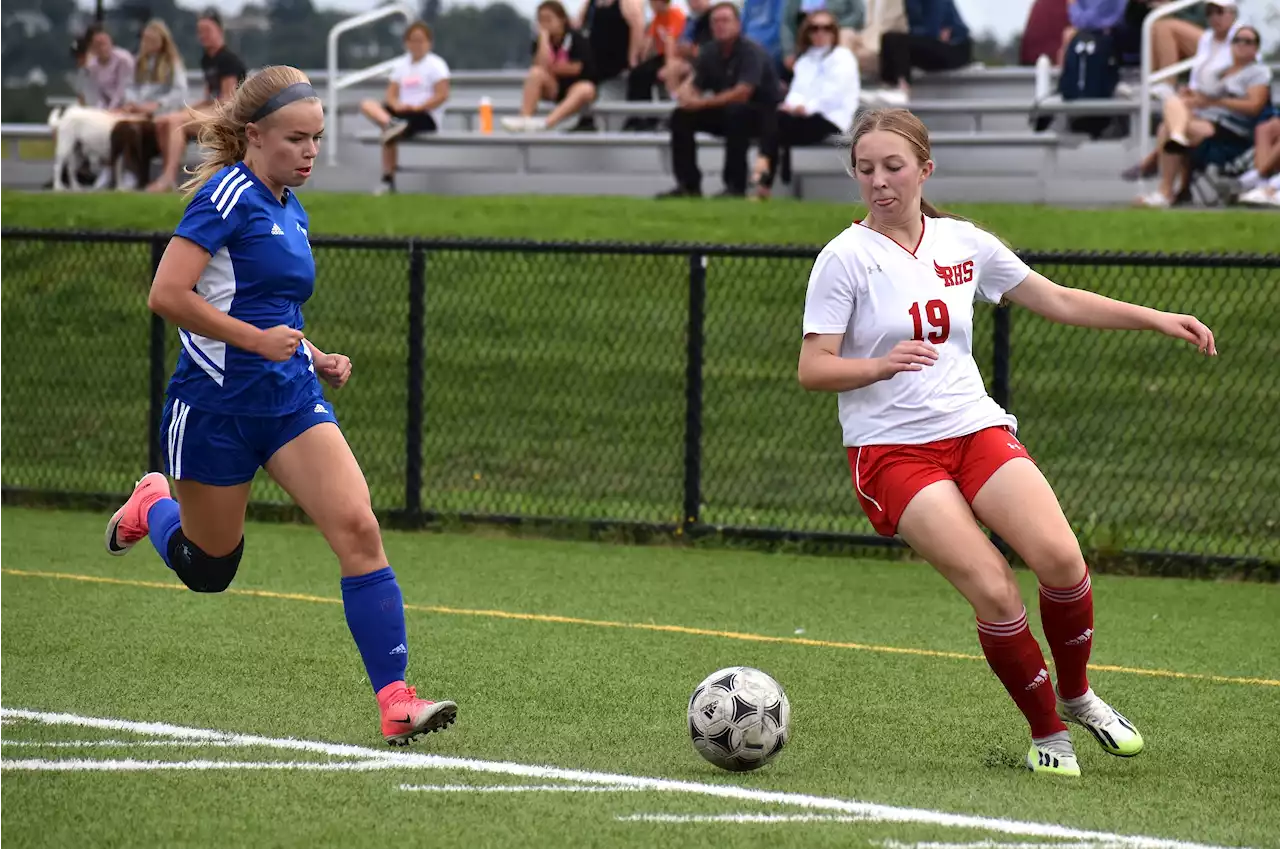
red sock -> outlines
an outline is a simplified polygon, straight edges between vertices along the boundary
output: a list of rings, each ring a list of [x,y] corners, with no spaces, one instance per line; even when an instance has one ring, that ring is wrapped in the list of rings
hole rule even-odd
[[[1094,619],[1090,577],[1087,572],[1082,581],[1073,587],[1061,588],[1040,587],[1040,607],[1043,629],[1055,663],[1058,680],[1058,693],[1064,699],[1076,698],[1088,691],[1087,666],[1091,651]]]
[[[1034,738],[1042,738],[1067,729],[1056,713],[1055,697],[1042,651],[1029,629],[1025,609],[1020,617],[1012,622],[992,623],[978,619],[977,624],[979,639],[988,663],[1028,721]]]

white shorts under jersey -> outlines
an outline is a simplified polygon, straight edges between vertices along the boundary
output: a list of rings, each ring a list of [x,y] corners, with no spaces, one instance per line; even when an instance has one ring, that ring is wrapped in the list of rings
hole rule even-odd
[[[860,389],[839,393],[838,404],[845,445],[920,444],[970,434],[989,426],[1016,426],[1016,420],[988,395],[972,352],[974,298],[994,304],[1027,277],[1031,270],[997,238],[970,223],[958,220],[926,218],[920,242],[913,253],[884,235],[857,222],[832,240],[815,260],[808,285],[803,324],[803,334],[842,334],[841,358],[874,358],[884,356],[900,341],[923,338],[935,346],[940,356],[934,364],[916,372],[903,372]]]

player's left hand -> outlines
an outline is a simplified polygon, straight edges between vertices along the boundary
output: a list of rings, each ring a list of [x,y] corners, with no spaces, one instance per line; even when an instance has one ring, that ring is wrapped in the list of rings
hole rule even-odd
[[[1169,336],[1195,344],[1200,352],[1208,356],[1216,356],[1217,352],[1215,342],[1212,331],[1194,316],[1169,313],[1161,313],[1157,321],[1156,329]]]
[[[314,359],[317,374],[328,384],[335,389],[341,388],[349,379],[352,369],[352,362],[347,356],[340,354],[325,354]]]

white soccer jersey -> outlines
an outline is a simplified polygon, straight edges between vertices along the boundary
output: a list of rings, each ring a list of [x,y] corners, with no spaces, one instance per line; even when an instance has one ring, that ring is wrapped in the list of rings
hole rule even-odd
[[[900,341],[922,338],[935,346],[939,355],[934,364],[915,372],[904,372],[862,388],[839,393],[838,404],[845,445],[920,444],[970,434],[989,426],[1016,426],[1016,420],[989,396],[972,353],[974,298],[994,304],[1027,277],[1031,270],[997,238],[970,223],[958,220],[926,218],[921,239],[913,253],[884,235],[857,222],[827,244],[814,263],[808,286],[803,323],[804,334],[842,334],[841,358],[874,358],[884,356]]]

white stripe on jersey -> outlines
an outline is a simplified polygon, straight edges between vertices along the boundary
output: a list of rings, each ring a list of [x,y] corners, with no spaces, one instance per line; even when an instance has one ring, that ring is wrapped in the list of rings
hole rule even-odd
[[[178,428],[175,445],[175,453],[173,469],[175,479],[182,479],[182,457],[183,443],[187,421],[191,408],[183,403],[180,418],[178,422]]]
[[[222,218],[226,219],[233,209],[241,196],[253,183],[246,179],[236,190],[226,207],[222,212]],[[231,193],[229,188],[228,193]]]
[[[177,428],[177,421],[181,410],[182,402],[175,399],[173,407],[171,409],[170,422],[167,434],[167,450],[169,462],[169,469],[171,473],[174,469],[174,452]]]
[[[228,185],[237,175],[241,175],[240,179],[243,179],[239,168],[235,167],[223,177],[216,190],[212,194],[210,200],[217,206],[219,197],[228,186]]]
[[[224,374],[216,366],[209,362],[209,358],[202,352],[202,346],[211,343],[221,346],[225,353],[225,344],[214,340],[210,340],[205,337],[197,337],[184,330],[180,330],[179,334],[181,342],[191,360],[209,376],[219,387],[223,386],[224,380]]]
[[[216,194],[210,198],[219,212],[223,212],[227,209],[229,201],[237,186],[245,185],[249,185],[248,177],[244,173],[240,173],[232,179],[224,188],[221,185],[218,190],[223,192],[219,199],[215,200]]]

